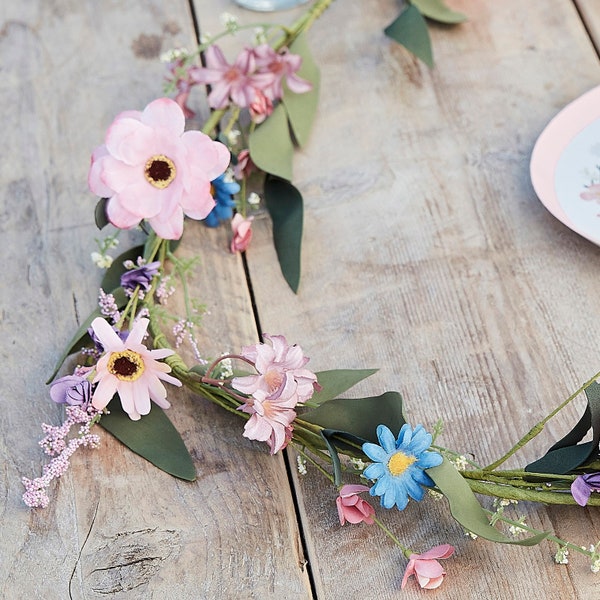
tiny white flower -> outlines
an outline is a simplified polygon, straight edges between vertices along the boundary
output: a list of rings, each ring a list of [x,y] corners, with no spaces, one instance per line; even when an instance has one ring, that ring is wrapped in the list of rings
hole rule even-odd
[[[297,465],[298,471],[300,475],[305,475],[307,474],[306,461],[302,456],[298,455],[297,458]]]
[[[257,193],[253,192],[248,196],[247,200],[250,205],[258,205],[260,202],[260,197]]]
[[[236,129],[232,129],[227,135],[228,141],[232,146],[236,144],[238,140],[241,135],[241,131]]]

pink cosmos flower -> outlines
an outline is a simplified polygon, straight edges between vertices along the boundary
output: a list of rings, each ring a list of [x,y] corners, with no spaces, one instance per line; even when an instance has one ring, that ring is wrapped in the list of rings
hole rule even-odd
[[[104,145],[97,147],[93,154],[88,179],[90,190],[101,197],[108,198],[107,217],[112,224],[121,229],[127,229],[136,226],[145,218],[159,236],[166,239],[179,239],[183,232],[184,214],[193,219],[204,219],[216,204],[210,193],[210,182],[223,173],[229,164],[230,154],[226,147],[198,131],[184,131],[185,119],[183,111],[175,101],[163,97],[150,103],[142,112],[130,111],[119,114],[107,131]]]
[[[370,525],[374,523],[375,510],[369,503],[358,495],[359,493],[371,490],[368,486],[356,484],[349,484],[342,487],[339,492],[339,496],[336,498],[336,502],[340,523],[343,527],[346,521],[353,524],[364,522]]]
[[[299,402],[305,402],[311,398],[315,389],[319,388],[315,374],[304,367],[309,360],[298,345],[288,345],[285,337],[280,335],[271,336],[264,333],[264,338],[271,344],[261,343],[242,348],[241,356],[253,364],[258,374],[232,378],[232,385],[235,389],[245,394],[270,400],[285,399],[294,399],[295,403],[288,406],[292,407]]]
[[[141,416],[149,413],[152,400],[162,408],[169,408],[170,404],[166,399],[166,390],[161,380],[181,387],[181,381],[168,374],[171,370],[170,366],[156,361],[175,353],[169,349],[148,350],[142,342],[149,323],[148,319],[142,318],[137,320],[125,340],[123,341],[105,319],[98,317],[92,321],[91,327],[106,351],[96,365],[96,375],[93,382],[98,384],[92,396],[92,405],[98,410],[103,410],[117,392],[123,408],[132,420],[139,420]]]
[[[422,554],[413,554],[409,557],[409,561],[402,581],[401,588],[404,588],[410,575],[414,574],[421,588],[428,589],[435,589],[440,586],[446,573],[441,564],[436,559],[445,559],[450,557],[454,552],[454,547],[448,544],[444,544],[435,547]]]
[[[297,416],[294,410],[297,400],[296,395],[280,396],[276,398],[267,397],[263,391],[256,391],[250,401],[238,408],[242,411],[252,415],[245,425],[243,435],[249,439],[266,442],[269,446],[271,455],[286,447],[292,437],[293,428],[292,423]]]
[[[191,79],[196,83],[211,84],[211,91],[208,97],[209,106],[216,109],[221,109],[226,107],[230,98],[237,105],[241,107],[247,107],[253,102],[255,95],[255,83],[251,75],[255,69],[255,62],[253,50],[245,47],[240,53],[233,64],[229,64],[220,48],[216,45],[210,45],[205,52],[206,67],[197,67],[190,69]]]
[[[272,100],[282,99],[283,95],[282,81],[285,78],[287,85],[291,91],[298,94],[307,92],[312,89],[312,84],[295,74],[301,68],[302,59],[299,55],[291,54],[287,50],[277,53],[267,44],[262,44],[254,49],[254,54],[256,61],[256,66],[261,74],[271,74],[271,81],[265,80],[269,85],[261,87],[265,95]]]
[[[580,197],[585,200],[591,200],[600,203],[600,184],[593,184],[586,188],[586,191],[581,193]]]
[[[233,253],[246,251],[252,239],[252,230],[251,228],[253,217],[244,218],[240,213],[236,213],[231,221],[231,225],[233,236],[230,247],[231,252]]]

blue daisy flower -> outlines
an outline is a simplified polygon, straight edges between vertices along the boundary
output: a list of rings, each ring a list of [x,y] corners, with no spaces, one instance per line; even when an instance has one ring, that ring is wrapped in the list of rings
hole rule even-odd
[[[365,469],[364,474],[366,478],[376,481],[369,491],[372,496],[380,496],[381,505],[388,509],[396,505],[399,510],[403,510],[407,505],[410,497],[417,501],[422,500],[425,492],[422,486],[432,487],[434,483],[424,470],[442,464],[443,457],[437,452],[427,451],[432,442],[432,437],[421,425],[417,425],[413,430],[409,424],[404,424],[396,440],[390,429],[384,425],[378,425],[377,436],[380,444],[366,443],[362,445],[363,452],[374,462]]]
[[[211,192],[215,200],[216,205],[204,220],[205,225],[212,227],[217,227],[221,221],[231,219],[233,215],[233,210],[235,203],[232,196],[240,191],[240,186],[237,182],[228,180],[224,173],[211,182]]]

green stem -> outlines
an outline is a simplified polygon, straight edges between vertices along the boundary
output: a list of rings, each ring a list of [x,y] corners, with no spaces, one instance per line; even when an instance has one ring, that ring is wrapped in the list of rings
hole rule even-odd
[[[507,460],[534,438],[543,430],[547,422],[553,418],[557,414],[600,377],[600,372],[598,372],[571,395],[553,411],[540,421],[503,456],[483,469],[486,471],[492,471]]]
[[[410,558],[410,555],[414,554],[414,552],[402,544],[394,534],[377,518],[373,517],[375,522],[378,526],[394,543],[396,545],[401,549],[403,553],[406,558]]]

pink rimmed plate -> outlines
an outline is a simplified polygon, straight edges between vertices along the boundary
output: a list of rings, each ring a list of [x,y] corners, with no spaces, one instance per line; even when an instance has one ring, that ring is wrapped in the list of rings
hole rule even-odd
[[[600,246],[600,85],[573,101],[553,118],[538,138],[531,155],[530,173],[533,186],[538,197],[553,215],[574,231],[596,244]]]

